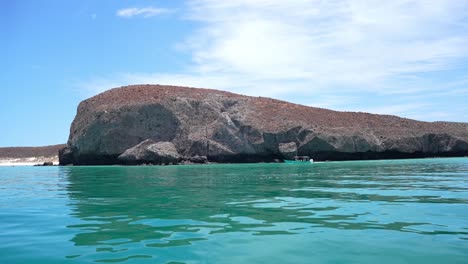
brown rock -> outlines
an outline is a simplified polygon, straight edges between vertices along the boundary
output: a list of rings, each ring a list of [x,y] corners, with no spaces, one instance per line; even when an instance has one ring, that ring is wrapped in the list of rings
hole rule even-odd
[[[125,164],[159,164],[161,165],[178,163],[181,158],[176,149],[173,143],[169,142],[156,142],[150,139],[148,139],[127,150],[122,154],[118,157],[119,161]]]
[[[209,161],[226,162],[247,162],[270,161],[283,158],[291,153],[295,144],[297,148],[297,155],[306,155],[318,160],[397,158],[436,156],[461,156],[468,155],[468,123],[436,122],[422,122],[393,116],[351,112],[340,112],[294,104],[269,98],[245,96],[216,90],[154,85],[135,85],[110,90],[79,103],[77,115],[72,124],[68,145],[70,153],[63,153],[73,158],[74,164],[113,164],[123,162],[117,158],[127,150],[148,139],[158,142],[171,142],[179,154],[185,157],[206,156]]]
[[[69,165],[74,163],[73,154],[70,148],[69,147],[65,147],[59,150],[59,163],[62,165]]]
[[[297,155],[297,147],[295,142],[291,142],[287,143],[280,143],[278,147],[279,151],[285,159],[291,159],[295,156]]]
[[[206,156],[197,156],[199,155],[192,157],[189,158],[189,162],[191,163],[200,164],[204,164],[208,162],[208,160]]]

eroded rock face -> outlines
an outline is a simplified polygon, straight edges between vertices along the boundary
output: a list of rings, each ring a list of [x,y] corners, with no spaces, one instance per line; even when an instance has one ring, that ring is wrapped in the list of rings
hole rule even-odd
[[[65,147],[59,150],[59,161],[60,165],[67,165],[72,164],[75,162],[74,159],[73,154],[69,147]]]
[[[126,164],[132,165],[139,164],[176,164],[182,159],[177,150],[172,142],[155,142],[154,140],[148,139],[131,148],[128,149],[117,158],[121,163]]]
[[[278,145],[279,151],[285,159],[292,159],[297,153],[297,147],[295,142],[291,142],[287,143],[279,143],[279,147]]]
[[[81,102],[76,117],[71,126],[67,149],[61,152],[61,165],[70,162],[76,164],[113,164],[124,163],[120,155],[148,139],[155,144],[159,142],[170,142],[182,159],[187,160],[196,157],[206,157],[208,161],[223,162],[254,162],[288,158],[293,154],[306,155],[318,160],[397,158],[437,156],[457,156],[468,155],[468,123],[434,122],[423,122],[386,115],[375,115],[366,113],[340,112],[304,106],[267,98],[245,96],[215,90],[153,85],[137,85],[113,89]]]

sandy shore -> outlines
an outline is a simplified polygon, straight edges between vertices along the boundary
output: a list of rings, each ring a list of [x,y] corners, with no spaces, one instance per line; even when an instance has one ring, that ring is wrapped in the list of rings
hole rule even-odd
[[[37,164],[41,164],[41,165],[45,162],[53,162],[54,165],[58,165],[59,161],[57,156],[52,156],[54,157],[38,157],[18,158],[0,158],[0,166],[33,166]]]

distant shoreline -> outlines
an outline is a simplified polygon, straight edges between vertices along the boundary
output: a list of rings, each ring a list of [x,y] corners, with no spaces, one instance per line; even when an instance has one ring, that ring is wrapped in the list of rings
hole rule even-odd
[[[42,156],[38,157],[16,158],[0,158],[0,166],[28,166],[41,165],[45,163],[43,162],[52,162],[54,166],[55,165],[59,165],[58,155],[54,156],[50,156],[46,157]]]
[[[0,147],[0,166],[32,166],[46,162],[51,162],[55,165],[59,165],[58,155],[58,151],[66,145],[64,144],[59,144],[55,145],[34,147]]]
[[[0,158],[0,167],[22,167],[20,166],[30,167],[34,166],[41,165],[45,162],[53,162],[53,166],[64,166],[59,164],[58,156],[52,157],[32,157],[21,159],[8,159]],[[312,163],[315,164],[335,163],[346,162],[358,162],[381,161],[387,161],[410,160],[439,159],[468,158],[467,156],[458,156],[454,157],[435,157],[415,158],[393,159],[383,159],[361,160],[347,160],[325,161],[319,161]],[[156,166],[154,167],[167,166],[173,166],[196,165],[202,165],[225,164],[261,164],[270,163],[270,162],[264,162],[242,163],[224,163],[210,162],[203,164],[192,163],[182,164],[155,165],[148,164],[130,165],[119,164],[109,165],[92,165],[95,166],[114,166],[133,167]],[[281,162],[271,162],[273,164],[286,164]],[[78,166],[89,166],[87,165],[75,165]]]
[[[46,162],[52,162],[53,165],[59,165],[58,151],[67,145],[63,144],[38,147],[0,147],[0,167],[25,166],[43,165]],[[375,158],[365,158],[359,157],[359,153],[345,153],[348,159],[336,160],[321,159],[316,161],[355,161],[382,160],[405,159],[437,158],[462,157],[466,157],[466,155],[454,155],[456,156],[447,155],[421,156],[408,154],[403,157],[389,157],[381,159]],[[208,164],[215,163],[222,163],[229,164],[240,163],[238,162],[207,162]],[[148,164],[138,164],[138,166],[151,166]],[[124,164],[117,164],[120,165],[127,166]],[[179,164],[183,166],[183,163]]]

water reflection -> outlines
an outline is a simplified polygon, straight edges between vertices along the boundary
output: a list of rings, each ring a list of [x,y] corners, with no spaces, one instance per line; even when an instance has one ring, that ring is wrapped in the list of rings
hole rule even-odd
[[[328,230],[346,231],[379,230],[410,233],[420,235],[452,235],[459,239],[467,239],[468,167],[465,163],[454,163],[450,165],[436,160],[431,164],[421,161],[330,163],[316,164],[312,166],[273,164],[147,167],[65,167],[60,169],[69,181],[68,190],[74,217],[81,219],[80,223],[67,226],[77,232],[71,241],[77,246],[94,248],[92,255],[78,255],[69,257],[89,257],[95,261],[118,262],[141,258],[152,258],[159,263],[174,261],[182,262],[199,257],[197,250],[180,254],[181,248],[208,243],[212,246],[222,240],[222,235],[234,235],[244,243],[250,243],[248,237],[269,236],[323,233]],[[447,217],[447,213],[458,215],[452,218]]]

